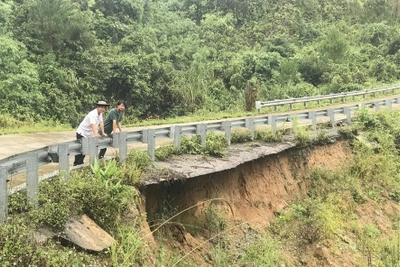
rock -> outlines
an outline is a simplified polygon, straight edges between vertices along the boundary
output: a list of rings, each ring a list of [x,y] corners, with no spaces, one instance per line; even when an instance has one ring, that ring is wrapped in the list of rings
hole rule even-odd
[[[42,245],[46,243],[48,239],[54,238],[53,237],[57,234],[46,228],[41,228],[34,234],[34,238],[38,244]]]
[[[67,224],[63,233],[62,238],[73,243],[82,248],[89,250],[98,252],[103,250],[112,246],[115,241],[110,235],[101,228],[91,219],[87,215],[83,215],[79,220],[74,219],[70,219]]]

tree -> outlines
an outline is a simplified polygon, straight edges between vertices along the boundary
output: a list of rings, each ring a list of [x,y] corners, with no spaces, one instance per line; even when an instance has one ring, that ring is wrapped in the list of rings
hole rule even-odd
[[[17,35],[21,36],[21,39],[27,42],[30,49],[37,53],[45,54],[46,53],[54,53],[58,56],[65,57],[65,54],[72,54],[78,50],[86,50],[94,45],[94,36],[91,31],[91,13],[88,11],[84,12],[80,10],[79,4],[71,2],[71,0],[29,0],[20,5],[19,16],[16,23],[21,27]]]
[[[30,63],[27,59],[27,49],[23,44],[4,35],[0,35],[0,99],[2,99],[2,105],[0,105],[0,113],[10,114],[18,119],[25,120],[37,120],[43,115],[45,115],[46,106],[45,105],[45,100],[38,87],[39,83],[39,78],[37,69],[35,64]]]

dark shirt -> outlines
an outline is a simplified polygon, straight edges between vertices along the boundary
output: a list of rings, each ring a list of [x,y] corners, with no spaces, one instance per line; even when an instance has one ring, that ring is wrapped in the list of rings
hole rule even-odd
[[[123,115],[122,112],[118,112],[116,108],[114,108],[109,111],[109,112],[106,119],[104,121],[104,130],[106,134],[111,134],[113,130],[113,120],[116,120],[117,126],[117,128],[120,121],[121,123]]]

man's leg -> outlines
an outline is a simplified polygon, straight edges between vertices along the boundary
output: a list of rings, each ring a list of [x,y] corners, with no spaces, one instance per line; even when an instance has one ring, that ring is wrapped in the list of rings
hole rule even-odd
[[[99,159],[103,159],[105,155],[107,148],[103,148],[101,149],[100,150],[99,155]]]
[[[81,154],[77,154],[76,156],[75,154],[75,159],[73,163],[73,166],[80,165],[84,163],[84,161],[85,155]],[[83,136],[77,133],[76,132],[76,136],[77,140],[81,140],[83,137]]]

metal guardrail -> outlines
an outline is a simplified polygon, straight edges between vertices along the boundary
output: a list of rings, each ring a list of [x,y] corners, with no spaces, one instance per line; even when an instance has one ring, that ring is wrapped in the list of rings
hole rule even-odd
[[[357,91],[346,92],[334,94],[313,96],[307,97],[295,98],[283,99],[267,101],[255,101],[256,108],[259,112],[263,108],[270,107],[274,107],[274,110],[277,111],[279,106],[286,105],[290,105],[290,109],[293,109],[294,104],[303,103],[305,108],[309,102],[315,101],[319,104],[324,100],[330,100],[331,105],[335,99],[340,99],[344,103],[346,98],[350,97],[354,100],[356,96],[361,96],[366,97],[366,95],[373,94],[374,98],[379,92],[384,94],[389,91],[395,92],[395,90],[400,89],[400,85],[392,85],[390,86],[382,87],[370,89],[366,89]]]
[[[343,120],[343,117],[338,119],[337,115],[343,115],[346,121],[350,123],[353,116],[353,112],[361,107],[375,108],[377,110],[383,106],[391,108],[393,104],[400,104],[400,98],[395,98],[391,97],[384,100],[374,101],[367,103],[333,108],[282,114],[272,114],[264,116],[259,116],[233,120],[226,120],[208,123],[184,124],[163,127],[159,128],[152,128],[129,132],[123,132],[114,134],[113,138],[106,137],[98,138],[84,138],[80,140],[72,141],[49,146],[28,152],[14,155],[0,160],[0,222],[7,218],[8,210],[8,197],[7,180],[10,175],[26,172],[27,176],[26,185],[28,200],[35,204],[38,202],[39,181],[38,168],[44,165],[56,162],[59,166],[59,172],[63,175],[65,179],[68,179],[70,170],[69,157],[78,154],[90,155],[90,164],[97,158],[99,149],[109,147],[118,148],[119,158],[122,162],[126,160],[128,150],[127,145],[134,143],[147,143],[147,148],[148,154],[153,161],[155,159],[156,139],[161,138],[168,138],[174,140],[174,146],[178,148],[180,147],[182,136],[195,134],[200,136],[202,144],[205,147],[207,132],[216,131],[221,131],[225,133],[226,140],[230,145],[232,128],[247,128],[252,136],[254,136],[255,128],[261,125],[267,125],[275,132],[278,126],[296,118],[299,122],[308,120],[315,131],[320,118],[328,118],[331,126],[334,127],[337,120]]]

